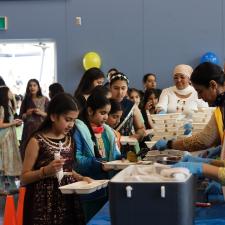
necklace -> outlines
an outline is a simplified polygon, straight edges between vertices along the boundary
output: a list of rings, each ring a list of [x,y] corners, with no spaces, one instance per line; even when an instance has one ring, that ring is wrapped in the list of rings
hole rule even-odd
[[[50,146],[50,147],[60,150],[63,146],[64,150],[65,148],[69,148],[71,145],[71,137],[65,136],[65,139],[63,143],[62,140],[63,139],[58,139],[61,140],[61,144],[59,141],[58,143],[53,141],[49,138],[47,136],[41,135],[40,136],[40,137],[43,141],[44,142]]]
[[[99,154],[100,154],[102,158],[106,157],[105,150],[104,142],[101,134],[95,134],[97,142]]]
[[[177,100],[177,104],[176,111],[179,112],[183,112],[184,111],[184,107],[186,102],[187,101],[179,99]]]

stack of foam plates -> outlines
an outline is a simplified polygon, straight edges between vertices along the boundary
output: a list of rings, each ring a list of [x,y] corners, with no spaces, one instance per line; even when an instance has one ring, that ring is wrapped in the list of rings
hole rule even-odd
[[[107,169],[118,170],[122,170],[131,165],[148,165],[152,164],[152,161],[143,161],[131,162],[128,160],[114,160],[116,161],[112,161],[104,163],[104,167]]]
[[[167,140],[176,138],[174,139],[176,139],[179,134],[179,129],[183,129],[184,120],[186,116],[180,113],[170,113],[168,114],[152,114],[151,117],[152,122],[153,120],[153,125],[154,135],[152,139],[152,141],[156,141],[160,139],[165,139]]]
[[[134,145],[139,141],[137,139],[132,137],[126,136],[121,136],[120,141],[121,144],[124,145],[128,144],[130,145]]]

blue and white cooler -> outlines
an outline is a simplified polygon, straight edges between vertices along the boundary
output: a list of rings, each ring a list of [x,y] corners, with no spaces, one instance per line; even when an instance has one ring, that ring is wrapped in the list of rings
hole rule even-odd
[[[168,166],[157,164],[152,165],[132,165],[123,170],[111,179],[109,183],[109,196],[111,221],[112,225],[182,225],[192,225],[194,222],[194,201],[195,191],[194,178],[187,169],[175,168],[168,169]]]

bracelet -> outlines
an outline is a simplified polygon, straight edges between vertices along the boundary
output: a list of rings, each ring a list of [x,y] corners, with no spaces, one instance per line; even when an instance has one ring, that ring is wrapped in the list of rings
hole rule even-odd
[[[43,167],[42,167],[38,170],[40,171],[39,176],[40,179],[43,179]]]
[[[220,181],[222,184],[223,186],[225,183],[225,168],[223,167],[219,167],[218,172],[218,177]]]
[[[45,167],[41,167],[40,170],[39,178],[42,179],[46,177],[46,174],[44,170]]]
[[[47,167],[43,167],[42,172],[45,179],[47,176],[47,174],[46,174],[44,169]]]

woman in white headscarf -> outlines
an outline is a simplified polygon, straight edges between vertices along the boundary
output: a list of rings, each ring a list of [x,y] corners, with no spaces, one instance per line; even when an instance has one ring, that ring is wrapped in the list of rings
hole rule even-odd
[[[179,112],[187,114],[189,114],[198,109],[198,107],[207,107],[208,105],[207,103],[200,99],[198,99],[198,95],[194,88],[190,85],[190,77],[193,71],[192,67],[188,65],[182,64],[175,66],[173,73],[173,77],[175,86],[170,87],[163,90],[160,96],[159,101],[156,108],[158,113],[162,112],[167,113],[172,113]]]

